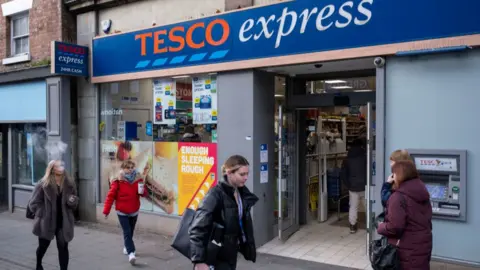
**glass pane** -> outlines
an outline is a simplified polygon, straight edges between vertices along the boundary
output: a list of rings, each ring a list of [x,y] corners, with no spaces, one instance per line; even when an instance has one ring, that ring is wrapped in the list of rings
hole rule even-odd
[[[215,185],[217,179],[216,158],[216,124],[217,110],[216,95],[217,91],[216,76],[211,74],[192,77],[184,76],[176,78],[147,79],[105,84],[100,85],[100,121],[99,125],[101,142],[100,168],[101,172],[100,193],[100,202],[104,201],[112,182],[118,179],[122,163],[128,160],[134,161],[137,172],[144,181],[148,196],[141,199],[141,210],[171,215],[182,215],[186,207],[194,208],[211,186]],[[198,90],[192,96],[192,87]]]
[[[305,94],[328,94],[335,93],[337,94],[353,92],[371,92],[376,90],[376,81],[374,76],[372,77],[344,78],[333,79],[325,80],[311,81],[307,81],[305,85]]]
[[[47,156],[45,148],[46,140],[46,124],[24,124],[22,125],[18,125],[13,128],[14,137],[14,151],[13,155],[16,160],[15,176],[14,180],[14,184],[32,185],[39,181],[43,177],[47,163]]]
[[[21,38],[21,53],[28,53],[29,51],[29,38],[28,36],[26,37]]]
[[[26,15],[25,17],[17,18],[12,21],[13,27],[13,37],[15,37],[28,34],[28,18]]]
[[[295,185],[296,177],[296,173],[295,169],[297,165],[296,162],[296,133],[294,113],[285,111],[284,114],[284,119],[282,119],[283,127],[282,149],[278,149],[282,152],[282,169],[281,167],[282,175],[281,181],[282,194],[280,199],[282,200],[282,208],[278,211],[282,211],[282,229],[286,229],[294,224],[296,212],[295,211],[295,198],[296,190]]]
[[[23,40],[19,39],[15,39],[14,42],[14,47],[15,45],[14,51],[14,55],[21,54],[22,52],[22,45],[21,41]]]

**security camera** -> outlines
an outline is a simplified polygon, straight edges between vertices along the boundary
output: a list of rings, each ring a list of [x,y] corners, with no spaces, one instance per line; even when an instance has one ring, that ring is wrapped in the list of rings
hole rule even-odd
[[[382,67],[385,65],[385,59],[381,57],[376,57],[374,60],[374,64],[377,68]]]

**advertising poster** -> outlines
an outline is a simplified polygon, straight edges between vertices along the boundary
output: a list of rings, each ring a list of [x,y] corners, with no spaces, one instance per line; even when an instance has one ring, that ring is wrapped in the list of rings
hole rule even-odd
[[[216,144],[208,143],[178,143],[178,208],[181,216],[187,207],[194,209],[196,209],[203,198],[209,189],[216,184],[217,178],[216,176],[217,172],[216,152],[217,153]]]
[[[130,159],[134,161],[138,172],[145,181],[145,187],[149,192],[149,196],[141,199],[141,210],[174,215],[182,215],[186,207],[196,208],[210,187],[214,186],[217,180],[216,173],[217,168],[216,151],[216,144],[208,143],[149,142],[135,141],[123,141],[101,140],[101,201],[105,201],[112,180],[117,178],[120,172],[122,161]]]
[[[177,184],[178,176],[177,155],[178,142],[155,142],[155,147],[152,162],[153,168],[152,177],[147,186],[151,192],[152,198],[151,202],[153,205],[153,211],[162,213],[178,215],[178,208],[177,199],[178,189]]]
[[[193,91],[192,95],[193,103],[193,124],[217,124],[217,87],[216,76],[202,76],[200,77],[194,77],[192,81],[192,85]]]
[[[154,104],[154,113],[153,117],[154,121],[154,124],[175,125],[176,121],[176,116],[175,112],[176,104],[176,92],[175,81],[169,79],[153,80],[153,88],[154,98],[153,96]]]
[[[117,178],[121,170],[121,165],[123,161],[130,159],[136,163],[136,170],[142,174],[142,178],[146,181],[151,180],[152,170],[152,164],[153,142],[129,141],[124,141],[102,140],[101,143],[101,156],[100,163],[101,173],[100,177],[101,181],[101,200],[104,201],[109,190],[111,181]],[[152,211],[153,207],[150,202],[152,198],[141,198],[141,210]]]

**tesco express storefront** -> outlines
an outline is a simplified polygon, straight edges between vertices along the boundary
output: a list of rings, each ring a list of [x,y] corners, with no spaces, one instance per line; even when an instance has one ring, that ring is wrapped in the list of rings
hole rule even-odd
[[[276,237],[272,228],[276,222],[273,212],[275,206],[276,186],[274,119],[274,75],[259,68],[371,57],[385,57],[385,65],[377,65],[377,137],[376,146],[377,172],[371,191],[374,212],[380,213],[379,187],[389,173],[388,156],[396,148],[446,149],[467,149],[466,180],[468,188],[461,191],[466,203],[462,206],[466,217],[464,221],[434,220],[434,256],[443,259],[474,264],[480,263],[478,252],[480,217],[480,197],[475,195],[475,190],[480,190],[478,161],[480,149],[477,139],[480,129],[475,123],[479,113],[480,55],[480,28],[480,1],[460,0],[453,2],[447,0],[401,1],[358,0],[329,2],[303,0],[246,9],[190,21],[101,37],[93,40],[92,82],[98,85],[99,165],[98,171],[97,212],[99,217],[108,187],[108,180],[121,161],[127,158],[135,159],[139,170],[147,169],[151,197],[142,202],[143,217],[140,226],[155,228],[162,232],[173,233],[185,207],[196,207],[205,193],[218,179],[222,162],[231,154],[242,154],[251,161],[251,176],[247,186],[261,198],[253,210],[257,242],[261,245]],[[267,159],[260,163],[261,145],[268,145]],[[195,142],[184,139],[196,133],[201,139]],[[260,182],[261,168],[268,168],[268,172]],[[149,225],[146,217],[154,222]]]

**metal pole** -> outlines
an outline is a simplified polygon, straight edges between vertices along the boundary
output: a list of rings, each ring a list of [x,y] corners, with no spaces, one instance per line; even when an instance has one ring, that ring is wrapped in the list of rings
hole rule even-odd
[[[282,137],[283,129],[283,109],[282,105],[279,105],[279,109],[278,130],[278,177],[277,181],[278,195],[278,227],[279,233],[278,237],[281,241],[282,237],[282,220],[283,216],[282,209],[282,143],[283,135]]]
[[[367,104],[367,178],[365,191],[366,207],[366,228],[367,232],[366,245],[366,252],[368,257],[370,253],[369,246],[371,239],[372,230],[371,229],[371,199],[370,192],[371,180],[372,172],[371,174],[372,150],[372,137],[371,130],[372,114],[371,116],[372,110],[372,105],[369,101]]]

